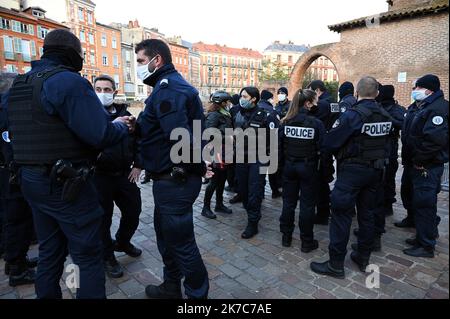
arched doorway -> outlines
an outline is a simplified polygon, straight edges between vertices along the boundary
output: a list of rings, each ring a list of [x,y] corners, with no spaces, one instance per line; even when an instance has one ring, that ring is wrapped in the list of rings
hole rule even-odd
[[[319,79],[326,81],[334,81],[338,82],[345,79],[345,71],[340,66],[340,61],[337,42],[313,47],[298,60],[291,74],[289,85],[289,91],[291,95],[300,88],[303,87],[304,81]],[[330,69],[334,69],[334,72],[328,72],[325,76],[324,72]],[[313,70],[321,70],[315,74]],[[325,62],[328,65],[324,65]]]

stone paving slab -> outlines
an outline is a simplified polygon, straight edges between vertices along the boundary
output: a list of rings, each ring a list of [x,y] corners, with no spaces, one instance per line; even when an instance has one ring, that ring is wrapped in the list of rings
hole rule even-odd
[[[314,231],[321,247],[316,251],[306,255],[300,251],[299,229],[294,232],[293,246],[289,248],[282,247],[278,221],[282,205],[282,199],[272,199],[270,190],[267,185],[260,227],[260,233],[253,239],[246,241],[239,237],[246,224],[246,213],[240,204],[233,205],[233,215],[218,214],[217,220],[209,220],[200,215],[204,188],[194,206],[194,219],[196,239],[208,270],[211,284],[210,298],[221,299],[236,298],[275,299],[289,298],[296,299],[417,299],[449,299],[449,221],[448,210],[449,196],[448,192],[441,192],[438,201],[438,212],[443,219],[439,227],[440,234],[434,259],[423,259],[410,257],[403,254],[401,250],[407,247],[404,240],[414,235],[414,231],[409,229],[399,229],[393,226],[393,222],[402,219],[406,214],[398,194],[394,209],[394,216],[387,218],[387,233],[383,238],[383,251],[373,254],[371,262],[380,267],[380,288],[368,289],[365,284],[367,277],[347,258],[345,263],[346,279],[342,280],[320,276],[310,271],[308,266],[312,260],[327,260],[328,226],[317,226]],[[113,299],[131,298],[136,299],[145,298],[145,285],[159,283],[162,278],[162,263],[157,248],[153,224],[153,201],[150,185],[140,185],[143,199],[143,212],[140,218],[141,223],[133,239],[134,243],[145,251],[140,258],[134,259],[122,254],[117,254],[119,262],[125,267],[125,277],[117,279],[107,279],[106,288],[108,298]],[[26,299],[35,298],[33,285],[14,288],[9,287],[7,277],[4,273],[4,262],[0,260],[0,299]],[[63,298],[73,298],[74,294],[62,282]],[[120,213],[116,210],[113,220],[112,232],[117,231]],[[32,247],[30,255],[36,256],[38,247]],[[230,199],[234,194],[225,193],[225,200]],[[400,168],[397,178],[398,182],[402,172]],[[356,240],[352,233],[350,244]]]

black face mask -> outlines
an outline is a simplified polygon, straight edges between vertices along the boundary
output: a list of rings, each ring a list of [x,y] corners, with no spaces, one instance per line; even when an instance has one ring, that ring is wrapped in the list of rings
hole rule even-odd
[[[317,104],[313,105],[310,109],[309,112],[315,113],[318,109],[318,105]]]
[[[83,67],[83,59],[78,52],[74,49],[70,47],[64,46],[44,46],[44,54],[41,58],[46,58],[54,56],[62,62],[66,66],[73,68],[76,72],[80,72]]]

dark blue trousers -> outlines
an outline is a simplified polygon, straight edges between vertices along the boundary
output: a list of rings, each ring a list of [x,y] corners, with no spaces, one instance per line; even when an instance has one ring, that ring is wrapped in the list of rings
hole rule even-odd
[[[359,251],[363,258],[369,260],[374,237],[374,215],[376,207],[376,193],[382,178],[382,171],[364,165],[343,163],[341,165],[335,186],[331,194],[331,203],[332,213],[330,227],[330,239],[329,250],[330,258],[335,264],[339,264],[343,266],[344,260],[346,255],[352,221],[352,213],[356,204],[359,228],[358,245]]]
[[[404,165],[403,170],[403,172],[401,182],[401,197],[404,208],[407,210],[407,218],[411,220],[414,220],[413,208],[412,206],[413,192],[412,173],[413,167],[412,165]]]
[[[209,289],[209,283],[208,274],[199,251],[195,238],[193,220],[193,205],[200,192],[201,186],[201,177],[197,176],[190,176],[186,183],[178,183],[166,180],[154,181],[153,186],[153,193],[155,202],[154,219],[154,226],[156,234],[158,249],[162,257],[164,264],[164,280],[171,282],[180,282],[183,277],[185,278],[184,282],[185,292],[189,299],[203,299],[207,298]]]
[[[280,219],[280,232],[291,235],[294,230],[295,212],[300,192],[300,207],[299,220],[300,236],[302,241],[311,242],[314,238],[313,230],[314,224],[314,211],[317,193],[317,179],[318,175],[317,166],[317,162],[293,162],[287,161],[284,166],[283,185],[283,207]]]
[[[74,263],[79,269],[79,276],[77,294],[77,298],[84,299],[105,299],[105,277],[103,263],[103,253],[101,235],[101,230],[103,211],[98,200],[98,195],[93,182],[90,178],[81,191],[79,197],[73,202],[66,202],[61,199],[62,187],[52,184],[47,171],[39,169],[23,168],[21,176],[22,191],[25,198],[31,206],[39,245],[39,260],[35,283],[37,298],[42,299],[56,299],[63,298],[59,282],[64,271],[64,265],[68,252],[71,256]]]
[[[23,263],[25,261],[31,240],[34,233],[31,208],[22,196],[19,185],[10,185],[10,171],[5,169],[0,169],[0,184],[2,188],[0,192],[0,208],[3,221],[3,231],[1,240],[4,250],[5,255],[4,257],[5,261],[11,264]]]
[[[238,180],[239,194],[242,196],[244,208],[246,209],[248,216],[248,222],[258,222],[261,218],[261,206],[264,193],[265,178],[265,174],[260,174],[261,163],[254,163],[252,164],[236,164],[236,175]]]
[[[412,208],[416,225],[416,236],[421,246],[427,249],[435,249],[437,229],[440,219],[437,213],[437,196],[441,189],[441,180],[444,169],[444,165],[436,165],[426,169],[427,175],[423,174],[423,171],[415,168],[411,168],[410,172],[413,190],[412,201]]]
[[[94,178],[95,183],[99,196],[100,203],[104,211],[103,222],[103,231],[104,254],[105,260],[114,254],[113,248],[113,244],[110,231],[115,202],[121,213],[120,225],[115,237],[116,241],[120,244],[125,244],[129,243],[138,227],[142,204],[140,190],[135,183],[131,183],[128,179],[128,175],[113,176],[97,173]]]

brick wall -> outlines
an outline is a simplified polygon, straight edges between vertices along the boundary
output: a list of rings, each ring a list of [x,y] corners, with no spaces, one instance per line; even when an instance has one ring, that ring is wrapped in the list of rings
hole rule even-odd
[[[378,28],[371,28],[361,27],[342,31],[341,42],[314,47],[299,60],[292,75],[290,85],[292,91],[299,87],[306,69],[317,57],[324,55],[331,59],[337,69],[340,82],[351,81],[355,84],[363,75],[370,75],[376,77],[381,83],[394,85],[396,89],[396,97],[402,105],[408,106],[410,102],[410,92],[416,78],[428,73],[433,73],[440,77],[443,90],[448,100],[449,86],[449,66],[448,62],[449,56],[449,17],[448,12],[434,15],[382,23]],[[398,72],[407,72],[406,83],[398,83]]]

